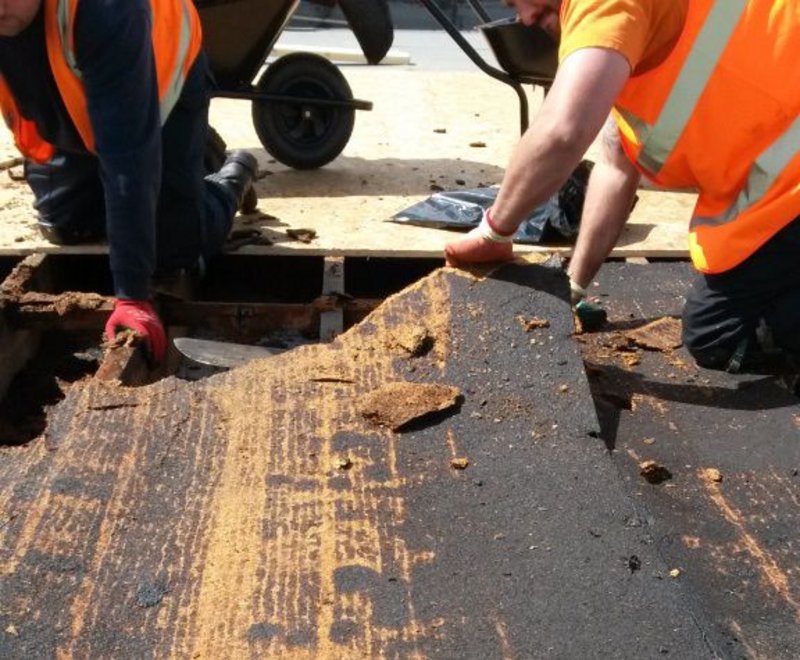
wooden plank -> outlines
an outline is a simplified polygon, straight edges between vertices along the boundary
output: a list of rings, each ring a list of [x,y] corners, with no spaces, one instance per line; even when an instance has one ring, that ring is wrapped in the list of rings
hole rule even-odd
[[[322,170],[298,172],[275,162],[261,147],[252,125],[249,103],[218,98],[212,103],[211,120],[231,148],[248,148],[257,155],[264,177],[256,184],[261,210],[270,215],[237,218],[237,229],[258,229],[273,245],[248,245],[235,250],[242,255],[298,255],[376,257],[442,257],[443,245],[455,235],[447,231],[387,223],[386,219],[430,195],[432,185],[451,190],[499,183],[518,137],[518,102],[512,90],[478,72],[420,72],[382,67],[370,68],[353,67],[345,72],[356,97],[374,100],[375,110],[357,113],[354,134],[341,156]],[[630,222],[612,256],[688,257],[686,230],[695,199],[691,194],[643,190]],[[34,226],[30,195],[24,183],[12,182],[0,188],[0,254],[16,255],[42,251],[63,254],[103,254],[107,250],[102,244],[58,247],[45,243]],[[286,229],[313,228],[318,236],[307,244],[289,238]],[[571,247],[518,247],[519,251],[571,253]],[[541,95],[529,90],[532,113],[540,106]],[[593,145],[589,158],[599,153]]]
[[[325,257],[323,274],[322,295],[328,295],[339,296],[345,294],[345,259],[341,257]],[[320,327],[319,336],[322,341],[330,341],[343,332],[344,322],[343,307],[320,313]]]
[[[276,58],[290,53],[303,52],[316,54],[334,62],[345,62],[353,64],[366,64],[367,60],[360,49],[329,46],[325,47],[306,45],[296,45],[279,41],[270,52],[270,56]],[[381,61],[381,65],[402,65],[411,63],[411,57],[408,52],[392,49],[385,56]]]
[[[143,344],[137,343],[137,345],[113,347],[107,350],[104,359],[95,375],[96,380],[115,383],[126,386],[140,386],[155,381],[157,373],[149,366]]]

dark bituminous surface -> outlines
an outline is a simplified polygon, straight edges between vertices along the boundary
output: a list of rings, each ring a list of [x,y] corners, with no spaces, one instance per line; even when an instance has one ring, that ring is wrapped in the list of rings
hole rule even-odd
[[[0,503],[9,520],[0,532],[0,657],[33,657],[45,655],[225,657],[291,655],[303,657],[367,657],[422,654],[434,657],[662,657],[703,657],[711,654],[681,581],[666,578],[669,566],[640,506],[628,496],[603,443],[572,329],[563,274],[546,267],[513,265],[482,281],[444,269],[390,299],[364,322],[328,346],[308,346],[193,384],[170,379],[132,391],[97,383],[74,389],[51,413],[47,455],[35,455],[0,488]],[[359,416],[358,403],[364,394],[396,380],[457,385],[465,398],[460,410],[399,434],[370,426]],[[421,327],[431,349],[414,358],[397,338]],[[547,317],[551,327],[526,334],[517,317]],[[454,456],[470,461],[464,471],[450,468]],[[337,380],[315,381],[318,374],[337,374]]]
[[[606,264],[592,293],[601,295],[609,311],[609,331],[591,336],[583,346],[607,442],[615,447],[614,458],[660,556],[670,568],[677,568],[687,602],[704,624],[709,639],[724,657],[796,658],[800,653],[800,547],[797,530],[800,523],[800,406],[778,377],[766,375],[733,375],[698,369],[684,350],[661,353],[642,351],[640,364],[629,369],[618,359],[599,356],[596,349],[609,333],[668,314],[679,315],[692,273],[688,264]],[[668,487],[647,485],[639,475],[639,460],[655,460],[673,473]],[[703,469],[717,468],[725,478],[719,483],[705,477]]]

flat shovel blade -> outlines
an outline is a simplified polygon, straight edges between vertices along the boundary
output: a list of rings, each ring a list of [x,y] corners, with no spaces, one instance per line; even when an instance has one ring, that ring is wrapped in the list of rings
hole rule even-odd
[[[232,368],[240,366],[253,360],[267,357],[280,353],[281,349],[193,338],[189,337],[179,337],[172,340],[176,348],[182,355],[199,364],[222,368]]]

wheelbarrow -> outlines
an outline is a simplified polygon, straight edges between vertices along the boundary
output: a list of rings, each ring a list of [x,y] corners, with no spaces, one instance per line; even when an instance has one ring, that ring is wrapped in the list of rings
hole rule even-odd
[[[498,69],[487,62],[464,37],[435,0],[418,0],[472,61],[486,74],[510,86],[517,94],[520,106],[520,126],[522,134],[527,130],[529,119],[528,101],[522,85],[527,84],[542,86],[546,94],[554,79],[558,63],[557,57],[558,45],[545,31],[536,26],[525,26],[513,17],[493,21],[479,0],[467,0],[479,22],[478,28],[483,32],[499,64],[503,68]]]
[[[338,156],[349,141],[354,125],[355,110],[372,110],[372,102],[354,99],[350,86],[338,68],[328,60],[315,54],[299,52],[286,55],[269,64],[258,77],[277,39],[299,4],[299,0],[195,0],[204,31],[204,46],[216,83],[212,96],[252,101],[252,121],[258,137],[265,149],[278,161],[296,169],[315,169],[327,164]],[[346,16],[352,16],[351,25],[369,61],[376,62],[383,58],[392,43],[393,29],[386,0],[338,0]],[[220,137],[212,129],[210,139],[219,147]]]

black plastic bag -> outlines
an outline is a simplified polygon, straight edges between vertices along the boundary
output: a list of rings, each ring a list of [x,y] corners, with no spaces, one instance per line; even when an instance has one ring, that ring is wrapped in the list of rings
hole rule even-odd
[[[584,159],[573,172],[558,193],[536,209],[520,226],[514,237],[515,242],[533,244],[552,241],[573,241],[577,235],[590,172],[594,163]],[[399,223],[438,228],[471,229],[479,224],[484,210],[492,206],[498,194],[498,188],[485,187],[474,189],[440,192],[396,214],[390,221]]]

